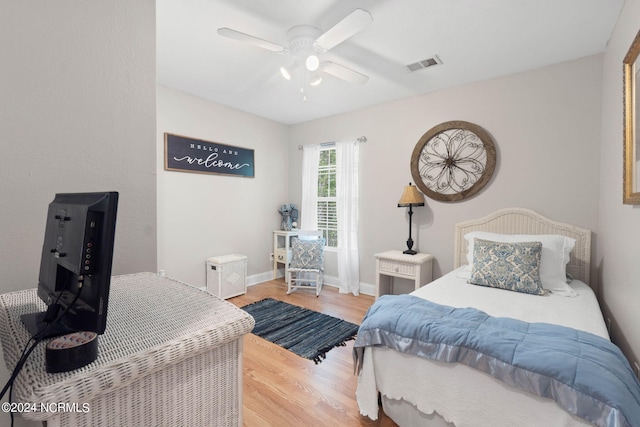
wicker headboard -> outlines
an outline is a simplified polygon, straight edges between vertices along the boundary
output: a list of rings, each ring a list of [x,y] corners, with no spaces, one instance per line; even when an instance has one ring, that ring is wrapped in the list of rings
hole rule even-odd
[[[454,260],[454,269],[467,263],[466,255],[467,249],[467,243],[464,238],[465,234],[474,231],[485,231],[504,234],[558,234],[576,239],[575,249],[571,252],[571,258],[566,271],[577,279],[589,284],[591,264],[591,231],[568,224],[551,220],[531,210],[522,208],[506,208],[494,212],[482,218],[462,222],[455,225]]]

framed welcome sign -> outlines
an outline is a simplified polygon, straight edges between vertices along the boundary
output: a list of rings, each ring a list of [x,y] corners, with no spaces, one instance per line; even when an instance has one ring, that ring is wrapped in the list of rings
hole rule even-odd
[[[165,170],[199,173],[234,175],[246,177],[254,177],[254,150],[248,149],[171,134],[165,132]]]

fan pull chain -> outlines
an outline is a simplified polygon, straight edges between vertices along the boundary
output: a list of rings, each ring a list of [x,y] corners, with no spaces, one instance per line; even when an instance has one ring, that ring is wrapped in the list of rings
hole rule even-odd
[[[300,94],[301,92],[303,102],[307,102],[307,98],[304,90],[305,82],[306,71],[304,69],[301,76],[301,81]]]

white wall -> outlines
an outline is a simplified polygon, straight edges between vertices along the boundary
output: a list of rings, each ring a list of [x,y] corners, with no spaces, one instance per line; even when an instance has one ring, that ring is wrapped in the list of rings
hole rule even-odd
[[[423,134],[439,123],[451,120],[466,120],[480,125],[493,135],[497,147],[498,157],[495,173],[487,187],[473,198],[462,202],[448,203],[426,199],[426,208],[415,208],[413,232],[419,251],[434,254],[436,259],[435,276],[451,271],[453,264],[453,232],[455,222],[481,216],[499,208],[517,206],[533,209],[553,219],[596,230],[598,222],[598,183],[602,55],[598,55],[452,89],[401,100],[336,116],[292,126],[290,146],[290,194],[293,201],[301,200],[299,145],[367,136],[368,141],[361,146],[360,257],[361,281],[370,284],[375,282],[374,254],[391,249],[405,249],[408,232],[408,216],[405,209],[397,208],[397,202],[405,185],[412,181],[409,163],[413,148]],[[330,268],[327,274],[336,275]]]
[[[155,84],[155,1],[111,0],[92,2],[74,0],[42,1],[3,0],[0,4],[0,145],[0,278],[0,292],[33,288],[37,283],[47,207],[56,192],[69,192],[114,190],[120,192],[113,272],[119,274],[156,269]],[[0,381],[3,385],[8,376],[2,361],[0,371]],[[0,414],[0,424],[8,423],[8,414]]]
[[[601,157],[599,202],[600,214],[598,248],[598,265],[600,269],[601,292],[600,297],[605,313],[612,321],[612,340],[620,346],[630,360],[638,361],[640,357],[640,317],[638,307],[640,300],[640,264],[638,255],[640,251],[640,206],[622,205],[623,143],[623,106],[622,61],[640,27],[640,0],[627,0],[604,55],[602,118],[602,128],[600,150]]]
[[[155,92],[155,3],[151,0],[132,2],[121,0],[94,2],[67,0],[52,2],[7,0],[0,7],[0,51],[4,53],[0,70],[0,142],[2,149],[0,160],[0,207],[2,219],[0,223],[0,292],[36,287],[47,207],[56,192],[103,191],[120,191],[120,198],[113,270],[115,274],[156,269]]]
[[[268,258],[272,250],[272,232],[279,228],[280,217],[277,208],[288,201],[288,127],[162,86],[157,87],[157,107],[158,127],[157,131],[158,215],[158,268],[164,270],[167,275],[201,287],[206,284],[205,263],[207,258],[234,253],[248,256],[249,283],[270,280],[272,265]],[[164,170],[164,136],[165,132],[254,150],[255,178],[248,178],[228,175],[189,173]]]

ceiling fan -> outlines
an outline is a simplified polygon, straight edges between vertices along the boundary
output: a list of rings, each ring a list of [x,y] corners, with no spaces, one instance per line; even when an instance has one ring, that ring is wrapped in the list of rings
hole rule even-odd
[[[309,82],[312,86],[321,83],[320,72],[348,82],[362,84],[368,82],[368,76],[345,66],[328,60],[320,61],[319,55],[326,52],[359,32],[371,23],[373,19],[370,12],[360,9],[356,9],[324,33],[313,25],[298,25],[291,28],[287,31],[288,46],[284,46],[229,28],[224,27],[217,30],[218,35],[247,43],[283,55],[291,54],[296,57],[296,65],[304,66],[306,70],[312,73]],[[287,80],[291,80],[291,71],[283,66],[280,71]]]

